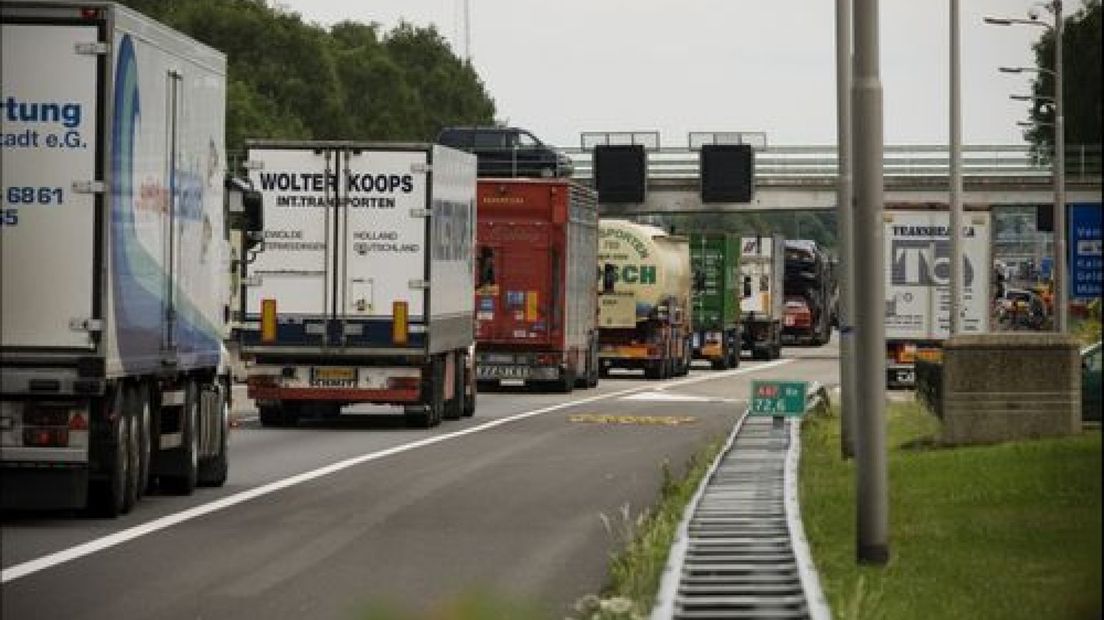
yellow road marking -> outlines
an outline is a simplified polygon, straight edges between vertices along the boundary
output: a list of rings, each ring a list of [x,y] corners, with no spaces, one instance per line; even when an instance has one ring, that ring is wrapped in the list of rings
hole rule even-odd
[[[579,414],[568,415],[568,421],[575,423],[608,424],[674,426],[696,422],[698,418],[691,416],[648,416],[624,415]]]

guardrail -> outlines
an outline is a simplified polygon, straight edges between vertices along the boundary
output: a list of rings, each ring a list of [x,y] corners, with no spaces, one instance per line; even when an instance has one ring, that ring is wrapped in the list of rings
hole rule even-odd
[[[757,180],[798,180],[834,178],[837,174],[837,154],[835,145],[822,146],[767,146],[755,150],[755,173]],[[1040,160],[1030,146],[973,145],[962,147],[962,169],[964,177],[1037,177],[1041,180],[1052,176],[1051,159]],[[886,145],[884,153],[884,170],[887,177],[922,177],[945,176],[949,174],[948,148],[944,145]],[[648,176],[652,179],[686,179],[699,177],[698,152],[687,148],[661,148],[648,151]],[[1066,148],[1066,180],[1081,181],[1100,181],[1102,166],[1101,145],[1074,145]],[[593,177],[592,150],[576,147],[559,149],[571,158],[574,164],[573,178],[587,180]]]

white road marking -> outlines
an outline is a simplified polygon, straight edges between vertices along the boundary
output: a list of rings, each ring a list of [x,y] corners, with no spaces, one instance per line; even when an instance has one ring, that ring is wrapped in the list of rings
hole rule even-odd
[[[349,458],[338,462],[247,490],[147,522],[97,539],[0,570],[0,583],[6,583],[109,548],[187,521],[358,465],[438,443],[491,429],[502,425],[575,406],[655,389],[649,384],[562,403],[490,421],[480,425]],[[663,387],[676,387],[773,368],[796,360],[786,359],[766,363],[757,366],[712,373],[668,382]]]

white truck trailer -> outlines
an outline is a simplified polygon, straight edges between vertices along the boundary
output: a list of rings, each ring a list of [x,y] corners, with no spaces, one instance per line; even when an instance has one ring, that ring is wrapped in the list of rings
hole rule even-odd
[[[749,350],[754,358],[768,360],[778,358],[781,354],[784,304],[784,281],[785,241],[780,235],[766,236],[742,237],[741,244],[740,284],[741,290],[741,313],[743,329],[743,349]]]
[[[263,229],[251,232],[261,242],[247,253],[240,354],[246,359],[249,394],[257,403],[263,426],[294,425],[302,415],[335,417],[347,403],[402,405],[411,425],[428,426],[474,413],[475,391],[471,362],[474,343],[474,240],[476,220],[476,157],[440,145],[331,142],[250,142],[247,165],[253,187],[262,194]]]
[[[884,215],[884,236],[886,312],[885,321],[887,385],[893,387],[912,386],[915,381],[915,360],[920,359],[941,359],[942,343],[950,334],[950,262],[949,211],[944,208],[888,208]],[[991,242],[990,215],[987,211],[969,210],[964,215],[962,237],[964,272],[962,308],[963,314],[962,333],[983,333],[989,331],[990,311]]]
[[[5,2],[0,4],[2,160],[0,222],[2,325],[0,336],[0,497],[6,509],[97,507],[110,516],[127,511],[147,488],[157,484],[188,494],[198,484],[220,485],[226,480],[229,392],[223,357],[228,291],[223,191],[224,163],[225,57],[220,53],[122,6],[100,2]]]

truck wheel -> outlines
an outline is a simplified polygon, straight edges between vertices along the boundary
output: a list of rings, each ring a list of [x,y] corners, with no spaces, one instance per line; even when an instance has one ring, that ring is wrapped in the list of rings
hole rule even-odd
[[[284,425],[283,412],[279,406],[265,405],[267,406],[260,406],[258,410],[258,416],[262,427],[280,427]]]
[[[124,501],[123,512],[127,514],[139,499],[140,467],[139,413],[135,410],[134,387],[126,388],[124,396],[124,416],[127,429],[126,446],[126,467]]]
[[[199,395],[194,381],[189,381],[185,388],[185,403],[181,415],[181,422],[183,438],[182,445],[178,450],[176,461],[176,470],[174,474],[162,477],[171,491],[180,495],[190,495],[194,490],[197,482],[198,468],[198,451]]]
[[[554,383],[553,387],[554,391],[561,393],[568,393],[572,392],[575,386],[575,373],[569,368],[565,368],[560,380]]]
[[[475,414],[478,389],[477,388],[477,383],[470,374],[467,382],[470,393],[465,392],[464,397],[463,417],[471,417]]]
[[[454,353],[454,366],[453,370],[454,384],[454,392],[453,396],[444,407],[443,418],[447,420],[455,420],[460,419],[463,413],[464,401],[464,356],[459,353]]]
[[[125,501],[129,474],[128,469],[130,460],[126,450],[129,443],[129,426],[124,412],[123,397],[120,393],[116,398],[114,411],[116,415],[112,422],[111,437],[104,446],[105,461],[109,468],[106,479],[98,482],[90,491],[89,504],[90,511],[97,516],[112,518],[124,513],[128,508]]]
[[[138,419],[139,448],[138,495],[144,495],[150,488],[150,477],[152,450],[151,406],[148,387],[143,381],[133,390],[134,406]]]
[[[229,422],[229,408],[225,386],[220,386],[219,391],[220,395],[218,409],[218,420],[214,421],[219,425],[219,446],[217,454],[200,462],[197,474],[197,483],[203,486],[219,487],[224,484],[228,476],[228,446]]]
[[[423,390],[428,396],[428,402],[417,405],[406,407],[406,419],[409,426],[420,428],[429,428],[437,426],[441,422],[445,405],[443,392],[444,366],[439,359],[433,359],[430,365],[430,379],[422,383]]]

